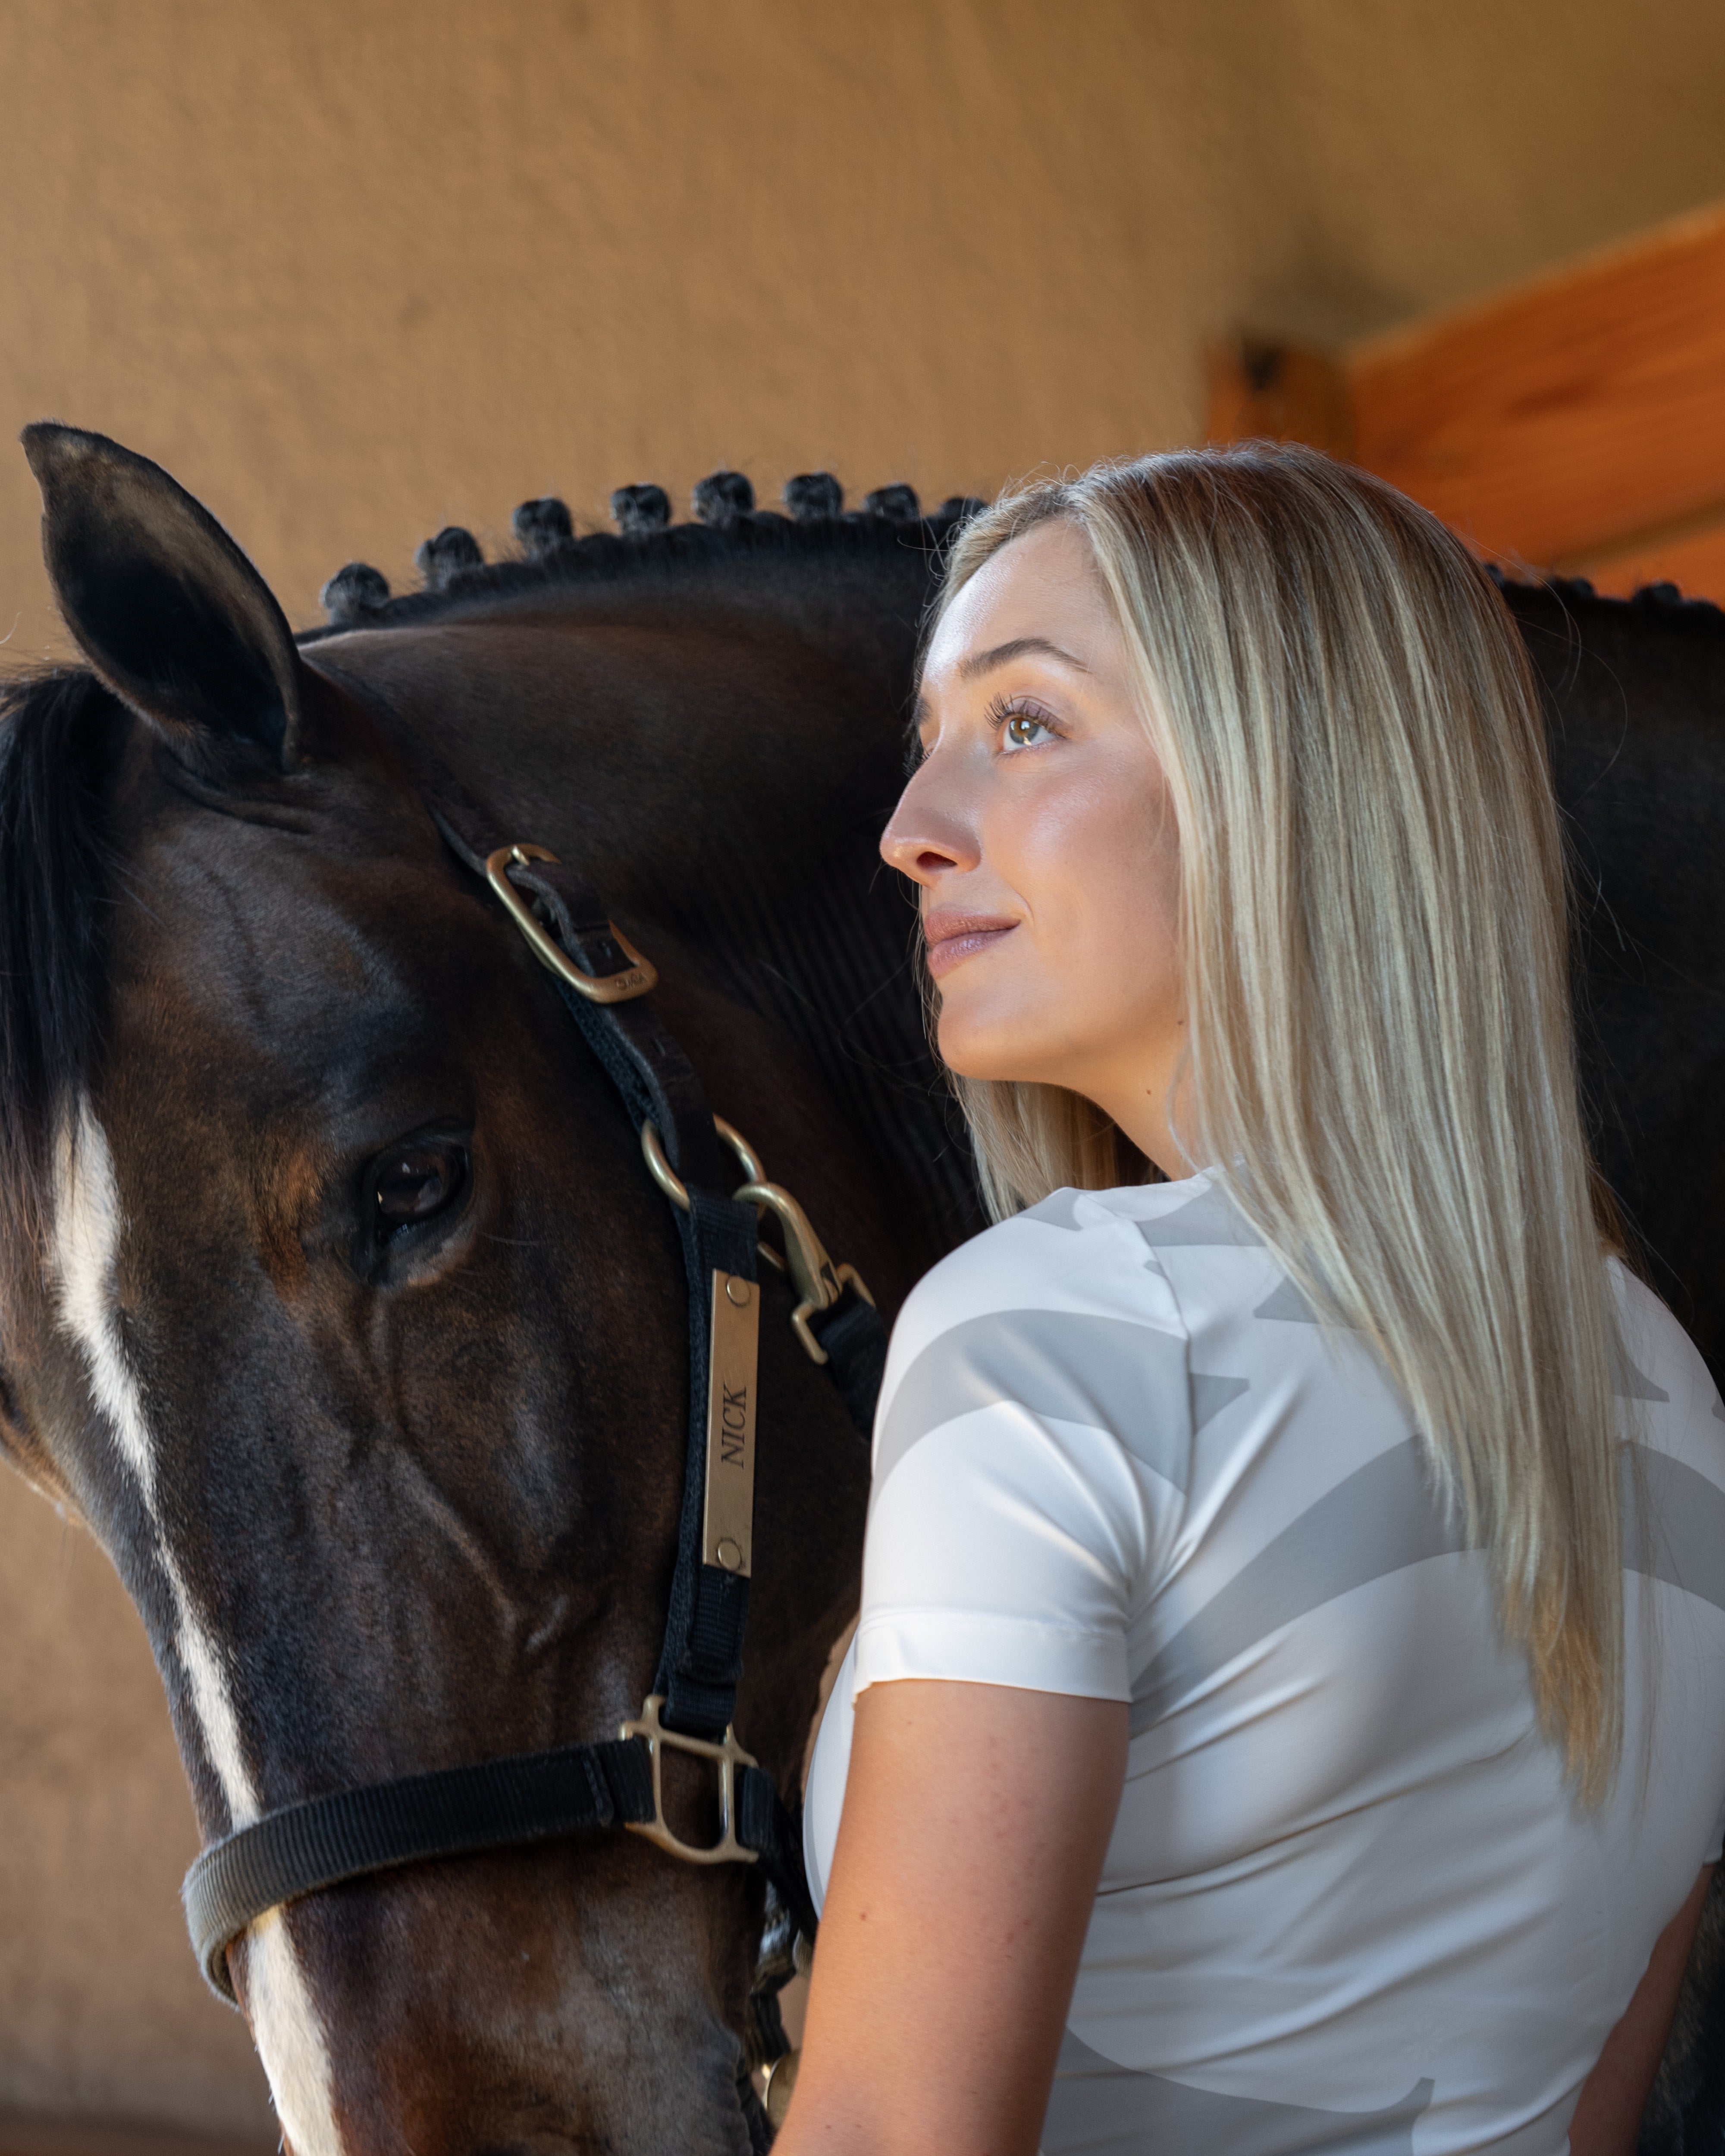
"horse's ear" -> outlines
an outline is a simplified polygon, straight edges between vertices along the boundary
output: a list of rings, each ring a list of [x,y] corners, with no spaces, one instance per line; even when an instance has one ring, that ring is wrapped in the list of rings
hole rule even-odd
[[[183,747],[241,743],[265,752],[285,769],[297,761],[306,678],[281,608],[251,563],[208,511],[157,465],[97,434],[44,421],[23,430],[23,449],[42,491],[44,556],[64,619],[95,670],[120,696]]]

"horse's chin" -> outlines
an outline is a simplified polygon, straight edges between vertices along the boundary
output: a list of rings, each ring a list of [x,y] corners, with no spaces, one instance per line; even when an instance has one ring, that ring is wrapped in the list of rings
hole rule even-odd
[[[262,1919],[232,1954],[234,1971],[292,2156],[577,2156],[750,2155],[750,2136],[736,2090],[742,1970],[733,1968],[740,1917],[729,1882],[696,1880],[663,1860],[608,1844],[470,1859],[361,1882],[318,1896]],[[607,1872],[607,1892],[594,1893],[593,1869]]]

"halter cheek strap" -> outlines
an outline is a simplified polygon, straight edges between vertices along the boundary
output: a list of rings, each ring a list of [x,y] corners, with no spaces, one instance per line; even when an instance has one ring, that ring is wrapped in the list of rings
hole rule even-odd
[[[268,1909],[341,1883],[405,1865],[602,1828],[628,1827],[685,1862],[759,1862],[798,1929],[812,1939],[816,1923],[803,1871],[800,1825],[732,1732],[749,1597],[761,1255],[788,1274],[799,1300],[793,1321],[810,1357],[824,1365],[866,1442],[886,1360],[885,1330],[859,1277],[829,1260],[797,1202],[771,1182],[741,1136],[714,1120],[692,1067],[649,1001],[655,968],[619,935],[587,880],[536,846],[505,842],[464,787],[421,748],[431,812],[451,850],[496,893],[539,957],[641,1137],[649,1169],[673,1200],[688,1290],[691,1393],[685,1480],[666,1630],[651,1692],[616,1738],[495,1759],[335,1793],[280,1809],[212,1844],[189,1870],[182,1892],[193,1946],[211,1988],[234,2001],[227,1948]],[[682,1841],[665,1820],[660,1763],[666,1748],[711,1761],[718,1779],[721,1839],[706,1848]],[[770,1209],[784,1229],[785,1255],[759,1240],[759,1222]],[[719,1134],[743,1165],[745,1182],[727,1194]]]

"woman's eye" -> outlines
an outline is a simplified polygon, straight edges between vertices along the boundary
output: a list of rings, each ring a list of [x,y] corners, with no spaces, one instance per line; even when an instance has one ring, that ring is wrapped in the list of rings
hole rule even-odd
[[[432,1219],[448,1209],[460,1196],[467,1181],[468,1159],[465,1147],[449,1142],[419,1141],[401,1146],[382,1156],[374,1167],[373,1183],[376,1225],[382,1237]]]
[[[1014,713],[1007,717],[1002,732],[1007,747],[1016,749],[1034,746],[1039,738],[1044,737],[1053,737],[1045,720],[1031,713]]]

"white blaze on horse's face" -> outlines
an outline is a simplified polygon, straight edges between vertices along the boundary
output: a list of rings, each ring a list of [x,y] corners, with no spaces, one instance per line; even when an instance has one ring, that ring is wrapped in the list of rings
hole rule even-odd
[[[207,1756],[221,1787],[235,1829],[259,1815],[259,1804],[242,1750],[228,1682],[213,1640],[193,1607],[179,1562],[163,1534],[157,1509],[156,1460],[140,1387],[126,1358],[115,1312],[115,1285],[123,1219],[110,1148],[102,1127],[85,1101],[62,1133],[56,1161],[53,1261],[61,1325],[80,1351],[93,1399],[137,1484],[155,1556],[169,1583],[176,1612],[174,1647]],[[283,1916],[275,1911],[252,1928],[247,1949],[247,1989],[254,2033],[294,2156],[341,2156],[341,2139],[334,2121],[328,2050]]]
[[[162,1532],[157,1502],[155,1455],[137,1381],[127,1365],[115,1316],[115,1282],[123,1219],[110,1149],[105,1132],[85,1102],[62,1134],[56,1164],[53,1262],[62,1326],[81,1351],[92,1395],[139,1487],[153,1551],[170,1584],[177,1613],[175,1646],[208,1755],[236,1827],[250,1822],[260,1809],[242,1750],[228,1687],[213,1641],[193,1607],[179,1563]]]
[[[283,1911],[269,1911],[251,1927],[246,1943],[246,1994],[254,2039],[268,2075],[277,2112],[294,2156],[341,2156],[341,2140],[333,2112],[330,2058],[323,2032],[296,1956]]]

